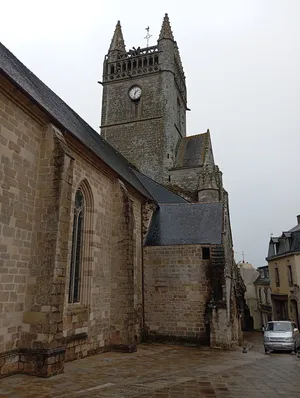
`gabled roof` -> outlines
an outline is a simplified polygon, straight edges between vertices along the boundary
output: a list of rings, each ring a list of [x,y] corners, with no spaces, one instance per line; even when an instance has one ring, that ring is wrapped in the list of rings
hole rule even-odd
[[[172,205],[161,205],[154,213],[146,240],[145,245],[150,246],[180,245],[195,244],[222,244],[223,204],[219,202],[217,203],[184,203]]]
[[[94,153],[123,179],[130,184],[147,198],[152,199],[148,192],[133,172],[131,164],[106,141],[73,110],[23,64],[0,42],[0,71],[16,85],[53,119],[54,123],[59,125],[63,129],[75,137]]]
[[[141,173],[136,170],[133,170],[134,173],[143,185],[158,204],[164,204],[189,203],[185,199],[178,195],[172,192],[153,180],[145,175]]]

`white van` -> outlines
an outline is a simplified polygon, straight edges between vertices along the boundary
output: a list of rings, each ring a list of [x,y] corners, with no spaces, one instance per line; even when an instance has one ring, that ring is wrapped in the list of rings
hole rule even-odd
[[[292,351],[296,352],[300,344],[300,334],[296,324],[290,321],[272,321],[267,323],[264,333],[264,347],[266,353],[277,350]]]

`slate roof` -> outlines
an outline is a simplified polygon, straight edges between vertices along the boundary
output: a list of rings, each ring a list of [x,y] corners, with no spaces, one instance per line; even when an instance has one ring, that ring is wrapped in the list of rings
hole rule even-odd
[[[207,141],[209,138],[209,133],[203,133],[196,135],[182,138],[179,144],[177,151],[175,164],[174,168],[189,167],[195,167],[203,165],[205,153],[205,150],[207,146]]]
[[[165,188],[164,187],[145,175],[135,170],[133,170],[133,172],[154,199],[158,204],[165,204],[188,203],[187,200]]]
[[[74,136],[93,152],[118,174],[119,176],[130,184],[146,197],[152,199],[148,192],[134,173],[132,169],[132,165],[106,141],[90,126],[73,110],[22,63],[0,42],[0,71],[5,75],[45,111],[49,114],[56,124],[60,125],[63,130],[67,130],[70,134]]]
[[[278,238],[274,237],[273,236],[270,240],[267,260],[278,257],[279,256],[292,254],[300,251],[300,232],[298,229],[293,232],[291,232],[291,236],[286,238],[283,234],[283,236]],[[274,243],[276,246],[276,255],[275,252]]]
[[[259,275],[258,277],[255,281],[254,284],[261,285],[270,285],[270,279],[268,278],[261,278]]]
[[[297,225],[288,231],[289,232],[294,232],[300,230],[300,224]]]
[[[268,265],[263,266],[257,267],[257,271],[260,273],[258,277],[257,278],[254,283],[258,285],[270,285],[270,277],[268,276],[269,274]],[[261,272],[263,271],[264,275],[264,277],[261,276]],[[266,270],[268,271],[267,273],[265,272]]]
[[[145,245],[150,246],[180,245],[193,244],[222,244],[222,238],[223,212],[223,207],[222,203],[199,203],[195,204],[185,203],[173,205],[161,205],[154,213],[146,240]]]

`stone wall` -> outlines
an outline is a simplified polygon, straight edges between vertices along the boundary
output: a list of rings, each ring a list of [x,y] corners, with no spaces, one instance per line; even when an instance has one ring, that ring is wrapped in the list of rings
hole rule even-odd
[[[198,192],[197,192],[199,180],[199,176],[202,169],[201,167],[196,167],[194,168],[183,168],[173,169],[169,170],[170,180],[167,184],[167,187],[177,193],[184,196],[187,200],[198,201]]]
[[[211,295],[211,287],[208,272],[210,265],[210,260],[202,260],[202,247],[198,245],[189,245],[181,246],[144,247],[144,254],[145,309],[145,338],[157,340],[185,341],[200,344],[208,344],[209,338],[206,312],[208,301]]]
[[[19,372],[48,377],[63,371],[65,360],[73,360],[118,346],[131,351],[140,340],[143,321],[142,310],[142,204],[144,199],[132,188],[118,180],[117,175],[70,136],[62,134],[38,108],[33,108],[30,102],[8,83],[8,92],[0,96],[0,152],[1,162],[0,215],[1,223],[0,248],[0,331],[0,377]],[[79,186],[83,192],[86,204],[83,240],[80,301],[73,304],[68,302],[68,293],[72,239],[74,199]],[[119,332],[119,341],[117,342],[114,332]]]
[[[211,262],[210,277],[212,285],[212,296],[209,304],[210,316],[210,343],[212,347],[217,347],[226,349],[231,348],[238,344],[241,340],[241,325],[237,303],[237,290],[234,265],[232,240],[228,204],[228,200],[226,192],[224,192],[224,204],[222,245],[214,247],[211,253]]]
[[[33,108],[23,94],[17,91],[5,80],[1,78],[1,87],[3,91],[0,102],[1,156],[2,177],[1,194],[2,199],[1,210],[1,228],[2,262],[0,272],[2,292],[0,303],[2,310],[0,319],[1,325],[1,375],[19,372],[47,376],[63,372],[64,354],[62,328],[63,307],[65,286],[65,271],[64,266],[67,256],[68,230],[69,226],[70,178],[69,172],[72,165],[72,161],[61,133],[49,123],[46,115],[37,108]]]
[[[76,191],[79,187],[84,194],[85,206],[84,241],[82,279],[79,303],[68,303],[69,290],[68,292],[70,271],[73,224],[73,216],[70,217],[70,228],[68,242],[68,257],[66,267],[67,281],[65,291],[63,335],[68,343],[67,348],[67,360],[75,359],[100,350],[109,345],[110,293],[110,275],[111,253],[112,248],[111,241],[113,213],[112,209],[113,185],[113,179],[96,168],[88,158],[82,147],[80,151],[70,142],[73,151],[74,165],[71,206],[73,210]]]
[[[22,336],[19,347],[22,354],[20,361],[19,370],[42,376],[48,376],[63,372],[65,349],[63,335],[63,313],[66,278],[65,269],[68,253],[68,246],[70,211],[73,160],[62,134],[50,123],[44,130],[40,150],[38,165],[37,192],[35,203],[31,255],[31,264],[26,293],[26,303],[23,318]],[[31,367],[26,366],[22,370],[21,365],[26,362],[31,363]]]
[[[156,119],[141,121],[135,121],[124,125],[110,126],[112,127],[102,129],[102,134],[108,141],[112,145],[136,167],[145,174],[156,180],[159,179],[162,173],[162,155],[161,150],[164,146],[164,138],[161,132],[163,128],[163,122],[161,118],[154,118]]]
[[[101,169],[91,160],[80,150],[80,154],[74,147],[74,178],[72,190],[72,206],[74,206],[74,200],[77,189],[81,188],[85,194],[88,214],[85,225],[84,263],[82,297],[80,303],[68,304],[68,283],[66,286],[64,328],[63,333],[67,342],[66,359],[71,360],[108,350],[113,346],[130,344],[123,338],[122,343],[116,344],[116,329],[116,317],[130,313],[132,335],[139,342],[141,333],[142,318],[141,228],[141,200],[126,188],[124,184]],[[69,274],[69,267],[71,259],[72,226],[72,219],[69,240],[69,255],[67,265],[67,277]],[[123,324],[122,329],[123,337],[128,334],[127,325]],[[114,305],[119,311],[114,315]],[[127,248],[130,243],[131,247]]]
[[[222,198],[222,174],[219,170],[218,166],[211,166],[207,167],[201,166],[202,167],[184,168],[176,168],[169,170],[169,182],[166,183],[167,187],[189,199],[193,201],[202,202],[219,202]]]
[[[42,138],[42,128],[41,124],[15,104],[9,97],[9,92],[6,96],[0,92],[0,179],[1,183],[0,192],[0,291],[0,353],[7,352],[19,347],[23,328],[23,315],[25,308],[26,289],[30,277],[32,240],[35,205],[35,201],[37,193],[38,167],[39,152]],[[6,374],[11,367],[11,372],[15,373],[15,354],[7,356],[9,365],[3,370]],[[4,364],[4,354],[0,362]]]

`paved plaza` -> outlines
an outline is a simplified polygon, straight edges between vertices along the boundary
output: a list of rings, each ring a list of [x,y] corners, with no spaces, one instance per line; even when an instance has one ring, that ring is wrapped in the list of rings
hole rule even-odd
[[[0,397],[12,397],[16,398],[35,397],[51,398],[84,397],[217,397],[253,397],[257,398],[300,397],[300,358],[294,355],[281,353],[268,356],[264,354],[260,335],[256,333],[255,338],[250,335],[247,343],[248,353],[243,353],[241,347],[234,351],[211,350],[207,348],[199,348],[157,344],[143,344],[138,347],[138,352],[133,354],[126,354],[110,352],[67,363],[64,374],[48,379],[44,379],[23,375],[16,375],[0,380]]]

